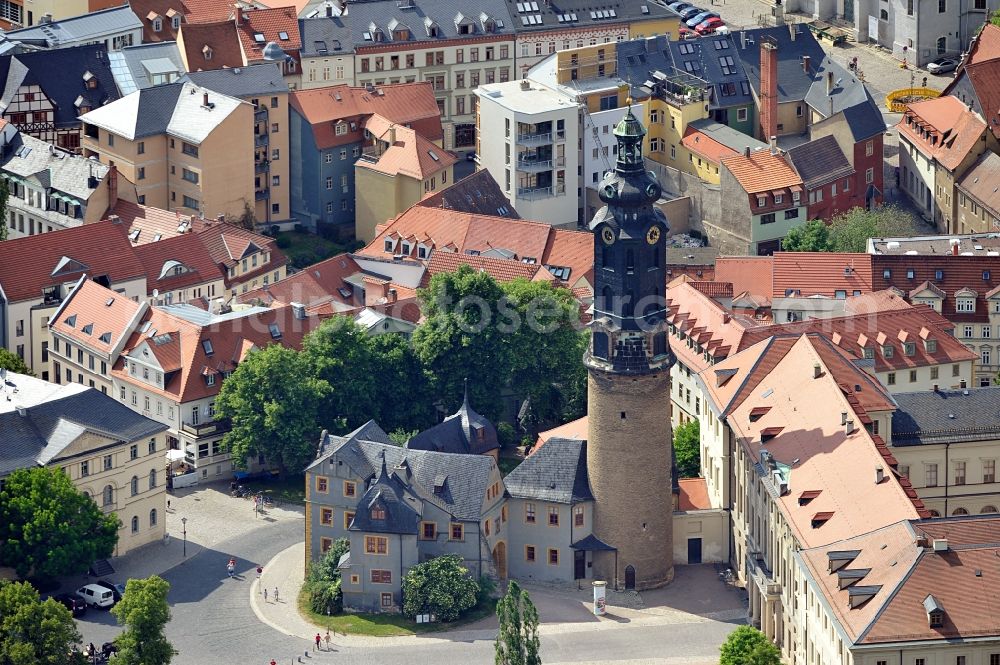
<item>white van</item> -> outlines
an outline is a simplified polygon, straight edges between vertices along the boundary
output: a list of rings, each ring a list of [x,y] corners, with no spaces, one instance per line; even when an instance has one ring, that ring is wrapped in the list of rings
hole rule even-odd
[[[114,594],[110,589],[94,584],[87,584],[76,591],[76,595],[83,599],[89,606],[104,608],[111,607],[114,603]]]

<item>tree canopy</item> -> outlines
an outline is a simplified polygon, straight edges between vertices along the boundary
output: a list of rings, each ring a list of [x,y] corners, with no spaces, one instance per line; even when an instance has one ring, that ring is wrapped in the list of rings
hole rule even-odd
[[[0,369],[5,369],[16,373],[34,376],[34,375],[21,357],[0,346]],[[0,227],[4,226],[2,223]]]
[[[251,456],[262,454],[283,471],[300,472],[314,456],[319,434],[319,408],[330,393],[330,386],[325,380],[314,376],[304,355],[294,350],[277,345],[270,345],[262,350],[251,353],[223,383],[215,404],[217,417],[231,420],[231,430],[224,436],[224,442],[239,465],[244,465]]]
[[[750,626],[744,625],[731,632],[721,647],[720,665],[781,665],[781,654],[777,647],[770,642],[762,632]]]
[[[877,237],[908,236],[914,234],[913,219],[909,213],[893,205],[888,205],[868,211],[863,208],[854,208],[832,219],[828,224],[822,220],[812,220],[803,225],[791,229],[781,243],[783,251],[844,252],[863,253],[867,251],[868,238]]]
[[[782,251],[799,252],[816,252],[829,251],[829,230],[826,223],[822,220],[816,219],[799,226],[792,228],[781,242]]]
[[[15,665],[65,665],[70,648],[82,639],[69,610],[54,600],[41,601],[37,589],[25,582],[14,583],[0,580],[0,663]]]
[[[413,619],[417,615],[426,613],[435,614],[438,620],[446,622],[455,620],[476,604],[479,584],[469,576],[469,571],[463,564],[462,556],[451,554],[438,557],[411,567],[402,580],[403,614]]]
[[[541,665],[539,636],[538,631],[539,616],[527,592],[520,587],[516,581],[510,580],[506,594],[497,604],[497,613],[499,621],[499,628],[495,643],[495,665]]]
[[[164,629],[171,617],[167,597],[171,585],[160,577],[154,575],[145,579],[129,579],[123,597],[110,611],[125,629],[114,642],[120,651],[111,660],[111,665],[169,665],[176,652],[165,636]]]
[[[700,427],[699,420],[694,419],[676,427],[674,431],[674,447],[677,470],[680,478],[692,478],[700,476]]]
[[[22,578],[52,578],[85,572],[94,561],[111,556],[117,542],[119,521],[116,515],[103,513],[93,500],[75,488],[69,478],[61,469],[36,467],[14,471],[7,479],[0,493],[0,564],[13,567]]]

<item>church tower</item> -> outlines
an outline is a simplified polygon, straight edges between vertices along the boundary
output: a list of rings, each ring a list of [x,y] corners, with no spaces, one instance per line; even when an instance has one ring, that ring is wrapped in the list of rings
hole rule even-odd
[[[664,585],[673,579],[672,430],[670,420],[670,369],[675,360],[669,346],[665,311],[667,219],[654,204],[662,193],[656,177],[645,169],[641,151],[645,129],[629,110],[613,131],[618,145],[617,166],[601,181],[599,195],[605,204],[589,224],[594,236],[595,299],[590,344],[583,360],[588,369],[589,430],[587,448],[587,469],[595,502],[594,535],[611,549],[594,552],[594,577],[620,588],[648,589]]]

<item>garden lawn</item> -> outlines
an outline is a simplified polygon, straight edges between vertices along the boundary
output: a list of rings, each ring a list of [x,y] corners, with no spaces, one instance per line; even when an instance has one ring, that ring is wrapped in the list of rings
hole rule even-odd
[[[287,231],[277,234],[278,245],[288,258],[290,265],[297,270],[344,252],[348,248],[315,234],[293,231]]]
[[[305,482],[303,474],[292,474],[280,479],[254,479],[240,483],[245,487],[250,488],[254,493],[259,492],[275,500],[280,503],[298,505],[303,505],[305,501]]]

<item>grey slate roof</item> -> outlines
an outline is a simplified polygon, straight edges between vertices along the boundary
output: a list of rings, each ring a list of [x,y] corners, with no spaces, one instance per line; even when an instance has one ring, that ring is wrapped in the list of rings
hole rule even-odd
[[[288,86],[284,81],[280,66],[275,63],[262,63],[242,67],[194,72],[186,74],[189,80],[199,86],[237,98],[244,98],[257,95],[272,95],[278,92],[288,92]]]
[[[96,11],[48,23],[40,23],[30,27],[5,32],[7,39],[48,48],[58,48],[60,44],[77,42],[81,43],[105,38],[116,33],[123,33],[133,30],[142,30],[143,24],[127,4],[117,7]]]
[[[119,95],[108,61],[105,45],[90,45],[61,49],[45,50],[0,57],[0,83],[4,87],[0,99],[0,109],[7,109],[21,85],[38,85],[54,104],[55,128],[79,127],[77,98],[82,97],[87,107],[97,108],[118,99]],[[83,77],[89,71],[96,79],[96,88],[90,89],[84,83]]]
[[[52,189],[77,199],[81,204],[85,204],[96,189],[89,187],[89,179],[92,174],[96,178],[98,187],[108,171],[108,167],[92,160],[57,149],[50,153],[52,145],[23,133],[18,133],[0,160],[0,168],[4,173],[26,179],[34,177],[47,189]]]
[[[530,0],[526,2],[515,0],[507,0],[507,6],[517,32],[531,32],[543,30],[554,30],[584,26],[594,29],[602,26],[626,23],[638,20],[660,19],[677,16],[675,12],[650,0],[603,0],[597,3],[590,0],[559,0],[552,2],[545,0]]]
[[[382,533],[417,534],[421,514],[421,501],[408,490],[400,475],[389,471],[383,454],[379,472],[374,481],[369,487],[358,504],[358,508],[349,529],[355,531]],[[380,508],[385,518],[375,519],[372,512]]]
[[[855,143],[868,139],[878,134],[884,133],[887,129],[884,118],[878,106],[866,89],[866,100],[844,110],[844,117],[851,130]]]
[[[460,455],[418,450],[409,450],[395,445],[364,440],[356,437],[328,437],[323,444],[324,450],[307,470],[317,470],[331,457],[346,464],[364,480],[373,480],[382,467],[381,454],[385,455],[387,467],[393,472],[405,458],[409,473],[406,486],[415,496],[435,503],[459,520],[476,521],[480,518],[482,507],[495,463],[491,457],[480,455]],[[443,491],[434,493],[435,481],[444,477]]]
[[[491,174],[487,169],[481,169],[433,195],[423,199],[419,204],[426,207],[436,207],[468,213],[505,217],[509,219],[521,219]]]
[[[593,499],[589,486],[589,479],[586,466],[586,442],[574,439],[551,438],[541,446],[505,477],[504,482],[510,495],[516,498],[533,499],[558,503],[569,504]]]
[[[809,55],[813,71],[825,57],[825,53],[811,32],[803,26],[795,26],[799,29],[793,41],[788,26],[747,30],[735,33],[733,37],[751,85],[759,95],[760,85],[760,51],[762,38],[769,37],[777,41],[778,53],[778,88],[779,102],[798,101],[804,100],[813,83],[813,77],[805,72],[802,63],[802,56]],[[746,38],[745,47],[741,40],[742,36]]]
[[[122,442],[141,440],[166,430],[166,426],[143,416],[97,390],[86,389],[72,394],[62,395],[41,403],[25,407],[23,417],[15,410],[0,413],[0,476],[4,476],[18,469],[44,465],[56,457],[81,434],[89,431]]]
[[[718,142],[742,154],[748,148],[752,151],[769,148],[768,144],[726,125],[709,118],[692,121],[687,126],[703,133]]]
[[[406,447],[412,450],[431,450],[440,452],[462,454],[482,454],[500,448],[495,427],[489,420],[474,410],[469,403],[467,389],[463,403],[456,413],[448,417],[442,422],[416,435],[407,442]]]
[[[129,94],[139,89],[151,87],[155,85],[151,79],[153,73],[171,77],[168,83],[181,79],[185,72],[183,61],[176,43],[172,41],[139,45],[108,53],[109,62],[118,88],[122,96]]]
[[[854,170],[841,150],[836,140],[831,134],[819,139],[799,145],[789,150],[788,154],[794,168],[802,179],[807,190],[811,189],[850,175]]]
[[[810,68],[815,71],[811,85],[805,96],[805,102],[814,110],[826,118],[867,101],[868,94],[863,83],[847,70],[826,56],[818,63],[813,61]],[[826,91],[830,85],[830,93]]]
[[[302,57],[311,57],[336,53],[338,43],[342,52],[351,52],[357,47],[393,43],[389,25],[394,21],[409,28],[410,36],[406,43],[439,42],[449,39],[484,36],[482,15],[497,21],[496,35],[514,34],[513,23],[504,0],[417,0],[408,8],[398,6],[397,0],[354,0],[348,4],[348,10],[344,15],[300,20],[302,39]],[[476,26],[472,35],[459,35],[455,19],[460,14],[473,20]],[[378,42],[371,38],[373,25],[382,31],[385,41]],[[428,31],[428,20],[438,27],[440,37],[430,37]],[[323,42],[324,53],[316,42]]]
[[[892,414],[892,446],[900,446],[995,439],[1000,435],[1000,385],[963,391],[926,391],[893,395],[899,409]]]

